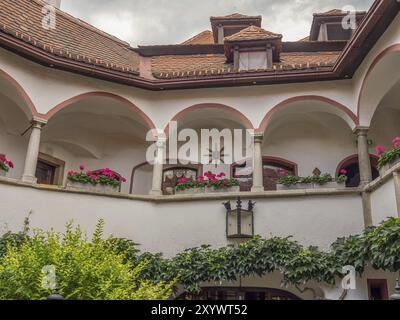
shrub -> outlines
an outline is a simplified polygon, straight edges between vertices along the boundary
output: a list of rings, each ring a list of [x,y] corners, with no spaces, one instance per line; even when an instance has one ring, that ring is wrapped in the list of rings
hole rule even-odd
[[[111,238],[102,240],[104,222],[100,220],[94,232],[92,242],[88,241],[86,236],[79,227],[73,228],[72,224],[68,224],[65,234],[35,230],[32,237],[25,239],[22,244],[8,243],[6,247],[6,251],[0,262],[0,299],[27,300],[45,299],[54,291],[55,283],[58,285],[60,294],[66,299],[83,300],[125,300],[168,299],[172,293],[172,283],[167,284],[160,282],[155,284],[145,280],[141,279],[140,273],[146,269],[148,262],[144,261],[135,266],[127,260],[130,248],[121,246],[121,242]],[[56,277],[52,278],[52,273],[46,275],[45,266],[54,267]]]

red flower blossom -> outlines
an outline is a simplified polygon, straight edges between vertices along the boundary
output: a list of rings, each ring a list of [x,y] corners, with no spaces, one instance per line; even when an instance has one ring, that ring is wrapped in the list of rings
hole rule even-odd
[[[184,177],[179,178],[177,181],[180,185],[181,184],[188,182],[186,181],[188,180]]]
[[[287,174],[285,170],[283,169],[279,169],[278,171],[278,175],[281,177],[285,177]]]
[[[378,156],[380,156],[385,153],[385,149],[381,146],[377,146],[376,148],[376,152]]]
[[[340,174],[343,175],[347,175],[348,173],[348,171],[344,169],[342,169],[341,171],[340,169]]]
[[[400,148],[400,137],[395,137],[392,141],[393,147],[397,149]]]
[[[84,165],[80,165],[79,169],[82,171],[85,170],[85,166]]]
[[[91,175],[90,178],[92,181],[97,181],[98,177],[94,175]]]
[[[9,161],[8,164],[8,165],[12,170],[14,167],[14,166],[13,162]]]
[[[127,180],[126,178],[122,177],[121,178],[121,182],[125,183]]]

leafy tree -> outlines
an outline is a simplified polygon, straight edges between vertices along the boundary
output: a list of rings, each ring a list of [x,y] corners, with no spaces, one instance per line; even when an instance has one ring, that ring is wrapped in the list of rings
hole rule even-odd
[[[171,296],[172,283],[167,284],[162,282],[155,284],[141,278],[140,273],[147,268],[148,263],[144,261],[135,266],[127,260],[128,252],[120,246],[118,241],[112,239],[102,240],[104,223],[100,220],[93,235],[92,242],[88,241],[86,236],[79,227],[74,228],[70,223],[64,235],[54,232],[45,232],[34,229],[33,236],[25,240],[22,244],[8,243],[6,252],[0,262],[0,299],[45,299],[54,289],[54,279],[59,287],[59,292],[65,299],[90,300],[166,299]],[[45,274],[44,266],[54,266],[56,278],[51,280],[51,274]]]

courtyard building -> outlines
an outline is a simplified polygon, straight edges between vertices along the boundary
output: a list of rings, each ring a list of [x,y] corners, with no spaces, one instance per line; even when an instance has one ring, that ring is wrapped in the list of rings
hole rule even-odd
[[[54,25],[43,26],[43,2],[38,0],[0,0],[0,155],[13,162],[12,168],[0,176],[0,224],[16,231],[21,228],[24,218],[30,214],[31,226],[62,231],[68,221],[73,221],[91,233],[100,217],[106,221],[106,232],[138,242],[141,250],[172,256],[186,249],[207,244],[217,248],[245,240],[229,237],[229,220],[222,202],[241,200],[256,202],[252,221],[247,221],[249,236],[291,236],[301,244],[315,246],[325,250],[338,238],[356,234],[391,217],[400,218],[400,164],[380,168],[376,147],[391,150],[393,137],[400,136],[400,2],[395,0],[376,0],[367,12],[352,12],[355,25],[345,29],[342,23],[350,14],[336,9],[310,16],[310,36],[299,41],[287,42],[279,30],[264,30],[262,16],[250,16],[238,13],[210,18],[210,28],[181,43],[168,45],[133,46],[58,9],[60,1],[54,3]],[[282,274],[274,273],[259,277],[253,277],[234,282],[202,284],[203,290],[198,299],[339,299],[344,292],[340,284],[309,283],[303,287],[281,288]],[[348,292],[345,299],[386,299],[393,293],[397,275],[368,267],[363,276],[357,278],[357,288]],[[182,149],[186,142],[172,135],[187,131],[200,138],[204,129],[241,133],[242,149],[234,150],[226,140],[219,139],[204,152],[198,140],[199,151],[184,159],[172,149],[170,141],[177,140],[177,149]],[[210,174],[235,183],[231,188],[182,188],[178,186]],[[117,183],[109,188],[97,188],[95,183],[77,183],[69,178],[83,172],[95,181],[105,170]],[[328,183],[281,184],[284,177],[329,177]],[[151,146],[156,159],[150,162],[147,156]],[[236,151],[242,155],[230,161],[224,161]],[[347,181],[339,181],[344,174]]]

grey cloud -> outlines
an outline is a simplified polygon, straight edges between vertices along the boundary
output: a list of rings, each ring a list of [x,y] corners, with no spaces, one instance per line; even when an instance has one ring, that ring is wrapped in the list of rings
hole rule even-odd
[[[179,43],[202,31],[210,29],[209,17],[213,15],[224,15],[239,12],[245,14],[263,16],[263,27],[268,30],[284,34],[285,41],[293,41],[308,36],[313,12],[323,12],[335,8],[341,8],[346,5],[352,5],[358,10],[367,10],[374,0],[292,0],[288,1],[282,0],[159,0],[89,0],[85,1],[77,0],[62,0],[62,9],[75,16],[91,24],[130,43],[134,46],[141,44],[166,44]]]

